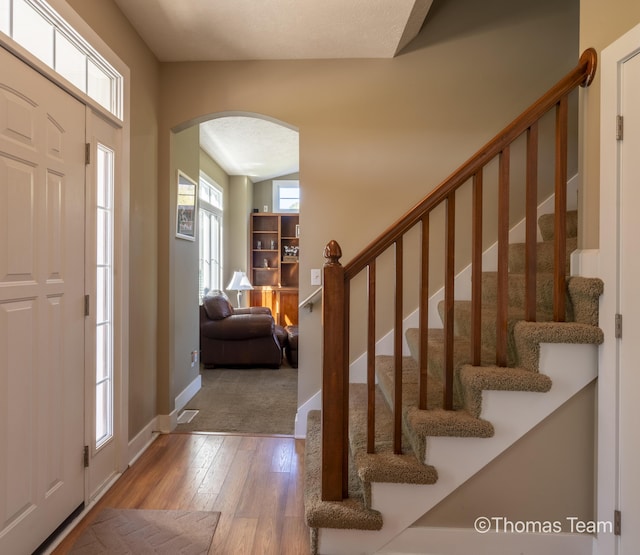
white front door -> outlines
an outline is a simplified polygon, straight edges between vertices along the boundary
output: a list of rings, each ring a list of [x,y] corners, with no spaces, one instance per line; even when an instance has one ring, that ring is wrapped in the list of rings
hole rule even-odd
[[[84,333],[85,107],[0,47],[0,256],[0,501],[0,553],[15,554],[30,553],[84,501]]]
[[[640,295],[640,252],[637,244],[640,233],[640,220],[638,213],[640,206],[640,101],[640,53],[622,64],[621,72],[620,111],[624,118],[624,135],[620,145],[620,219],[619,272],[620,294],[619,305],[623,320],[623,333],[619,343],[620,409],[619,440],[619,504],[622,517],[622,529],[619,554],[624,555],[636,555],[640,545],[640,527],[636,525],[640,514],[640,434],[638,430],[640,391]]]

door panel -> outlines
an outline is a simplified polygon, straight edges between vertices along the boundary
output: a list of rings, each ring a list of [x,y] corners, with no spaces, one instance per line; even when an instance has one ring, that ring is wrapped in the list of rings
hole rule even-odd
[[[623,335],[619,345],[620,407],[619,447],[621,488],[619,492],[620,508],[622,515],[622,534],[620,538],[620,554],[625,555],[637,554],[640,543],[640,528],[632,523],[640,514],[640,475],[638,471],[640,464],[640,436],[637,430],[638,414],[638,393],[640,389],[640,374],[639,370],[640,350],[638,339],[640,335],[640,296],[637,289],[640,282],[640,258],[637,254],[637,245],[640,234],[640,222],[637,211],[640,205],[640,109],[640,55],[636,55],[622,65],[621,113],[624,117],[624,137],[620,144],[620,309],[623,315]]]
[[[84,158],[85,107],[0,47],[0,262],[0,500],[0,553],[29,553],[51,534],[84,500],[84,471],[83,462],[84,428]]]
[[[114,274],[116,259],[115,189],[118,185],[114,178],[119,175],[120,153],[120,133],[110,124],[87,109],[87,138],[91,149],[90,163],[87,167],[86,280],[85,288],[92,300],[90,314],[86,321],[86,380],[87,442],[90,447],[90,462],[88,470],[88,499],[96,497],[119,473],[119,449],[122,443],[120,419],[120,384],[121,371],[115,351],[115,329],[117,285]],[[97,446],[96,440],[106,429],[112,434]]]

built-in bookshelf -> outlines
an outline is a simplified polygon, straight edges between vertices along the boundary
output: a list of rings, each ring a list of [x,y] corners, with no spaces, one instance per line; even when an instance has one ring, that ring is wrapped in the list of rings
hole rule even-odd
[[[297,324],[297,313],[299,278],[299,214],[253,213],[251,217],[250,246],[250,279],[254,288],[250,296],[252,306],[269,306],[280,325],[288,325]]]

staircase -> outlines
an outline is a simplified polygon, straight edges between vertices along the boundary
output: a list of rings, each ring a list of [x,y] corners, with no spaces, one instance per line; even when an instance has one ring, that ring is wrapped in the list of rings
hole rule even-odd
[[[320,412],[309,414],[306,457],[306,518],[312,533],[314,552],[323,554],[374,553],[547,416],[596,377],[594,347],[604,340],[598,325],[598,305],[603,286],[602,280],[576,277],[567,279],[567,323],[552,322],[553,275],[548,271],[553,268],[553,215],[543,215],[538,221],[543,239],[537,246],[538,269],[537,322],[524,322],[522,309],[525,289],[523,254],[525,244],[513,244],[509,246],[508,327],[508,368],[495,366],[495,313],[497,282],[495,271],[482,274],[482,366],[469,364],[470,301],[455,301],[454,378],[454,412],[441,409],[444,350],[442,329],[428,329],[428,410],[418,410],[419,330],[411,327],[405,334],[412,355],[402,361],[402,455],[393,454],[393,425],[394,357],[376,356],[376,414],[375,453],[367,453],[367,384],[350,384],[349,438],[350,454],[349,497],[343,501],[323,502],[320,498],[319,470],[320,452]],[[565,344],[572,373],[567,375],[562,350],[554,352],[558,362],[547,361],[547,368],[539,368],[540,352],[542,344]],[[576,248],[577,212],[568,212],[567,217],[567,256]],[[451,438],[460,438],[451,458],[445,453],[453,447],[445,442]],[[448,475],[443,483],[438,477],[444,464]],[[492,396],[489,413],[484,407],[488,395]],[[452,461],[458,461],[459,468],[452,468]],[[479,447],[478,439],[488,444]]]
[[[597,347],[604,339],[598,324],[598,301],[603,289],[601,280],[567,276],[569,254],[576,248],[577,213],[566,211],[566,164],[567,94],[577,86],[590,84],[595,68],[595,52],[588,50],[573,71],[413,209],[343,268],[339,245],[332,241],[325,250],[323,411],[309,414],[305,463],[305,507],[307,523],[311,529],[314,554],[377,553],[401,535],[409,526],[570,398],[596,378]],[[555,105],[557,114],[555,214],[540,217],[537,221],[543,241],[536,244],[537,120]],[[455,190],[473,178],[472,293],[469,299],[454,299]],[[394,248],[396,279],[393,355],[375,356],[375,303],[376,259],[389,248]],[[367,384],[349,384],[348,363],[350,292],[351,279],[366,269],[368,288],[367,348]],[[416,225],[421,226],[420,326],[405,333],[411,356],[402,357],[403,235]],[[445,207],[445,295],[438,308],[444,327],[428,329],[429,212],[442,203]],[[525,131],[527,135],[526,243],[509,245],[509,145]],[[482,169],[495,157],[499,157],[497,272],[482,272]]]

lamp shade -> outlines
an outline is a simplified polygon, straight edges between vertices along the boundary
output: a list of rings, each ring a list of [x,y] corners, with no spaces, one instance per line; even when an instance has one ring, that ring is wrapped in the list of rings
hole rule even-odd
[[[234,291],[252,290],[253,287],[245,273],[241,271],[235,271],[227,287],[227,290]]]

